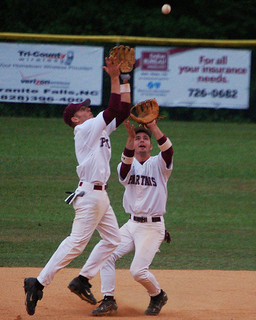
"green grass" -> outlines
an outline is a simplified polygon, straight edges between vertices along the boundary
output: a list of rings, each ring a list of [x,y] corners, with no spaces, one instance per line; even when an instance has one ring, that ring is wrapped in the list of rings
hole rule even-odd
[[[183,122],[173,122],[161,119],[159,126],[173,142],[174,150],[174,169],[168,184],[168,195],[167,212],[165,216],[166,225],[172,236],[171,244],[163,243],[152,264],[152,268],[175,269],[214,269],[237,270],[256,270],[255,244],[256,240],[256,150],[255,146],[256,136],[255,124]],[[72,206],[65,205],[66,190],[74,190],[77,184],[76,167],[72,130],[60,119],[8,118],[2,117],[0,129],[0,189],[1,195],[0,218],[0,266],[44,266],[61,241],[70,233],[74,212]],[[123,126],[111,135],[112,149],[111,171],[108,193],[120,225],[128,219],[122,208],[123,187],[118,182],[116,168],[127,137]],[[99,238],[96,231],[84,253],[75,259],[69,266],[74,267],[81,267]],[[128,268],[132,258],[132,253],[117,262],[117,268]],[[153,139],[153,155],[160,151]]]

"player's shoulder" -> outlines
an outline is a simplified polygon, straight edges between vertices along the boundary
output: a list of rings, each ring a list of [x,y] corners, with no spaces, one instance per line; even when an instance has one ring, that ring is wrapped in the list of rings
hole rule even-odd
[[[152,162],[158,162],[160,158],[161,154],[161,153],[158,154],[150,157],[149,160]]]
[[[77,138],[78,137],[82,135],[83,137],[89,135],[93,127],[94,121],[95,118],[94,118],[86,120],[83,124],[77,125],[74,129],[74,134]]]
[[[159,170],[163,168],[166,168],[166,164],[162,156],[161,152],[160,151],[157,155],[153,156],[150,158],[151,162],[152,165],[159,168]]]

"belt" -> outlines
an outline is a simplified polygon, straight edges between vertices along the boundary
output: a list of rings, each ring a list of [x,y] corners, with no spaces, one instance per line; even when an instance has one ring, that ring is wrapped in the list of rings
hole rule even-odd
[[[133,216],[131,214],[129,219],[131,219],[137,222],[144,223],[152,221],[153,222],[159,222],[161,221],[161,217],[153,217],[150,219],[146,217],[143,217]]]
[[[99,191],[103,190],[105,190],[109,187],[108,186],[107,184],[103,185],[95,185],[97,184],[93,185],[93,190],[101,190]],[[83,184],[83,183],[81,180],[79,183],[79,186],[82,186]]]
[[[93,189],[96,190],[106,190],[108,186],[107,184],[105,185],[94,185]]]

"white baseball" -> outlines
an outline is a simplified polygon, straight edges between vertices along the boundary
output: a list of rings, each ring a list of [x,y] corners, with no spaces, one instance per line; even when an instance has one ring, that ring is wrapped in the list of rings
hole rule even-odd
[[[169,4],[165,4],[161,7],[163,8],[161,9],[163,14],[169,14],[171,11],[171,6]]]

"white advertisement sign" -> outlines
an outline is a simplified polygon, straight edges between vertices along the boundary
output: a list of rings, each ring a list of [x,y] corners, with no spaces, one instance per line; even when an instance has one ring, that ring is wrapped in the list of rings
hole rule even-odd
[[[90,97],[92,105],[101,105],[102,99],[102,78],[103,74],[102,70],[104,47],[80,46],[54,45],[22,44],[0,43],[0,102],[30,103],[67,104],[74,102],[81,102]]]
[[[147,99],[156,98],[160,106],[173,107],[190,107],[213,108],[247,109],[249,105],[250,74],[251,50],[191,48],[143,47],[136,47],[136,67],[134,71],[134,104]]]

